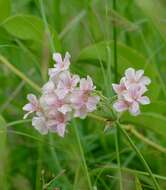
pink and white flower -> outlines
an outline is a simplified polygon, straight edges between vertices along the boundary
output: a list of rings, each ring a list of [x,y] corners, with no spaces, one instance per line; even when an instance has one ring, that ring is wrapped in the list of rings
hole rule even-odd
[[[54,53],[53,55],[53,59],[56,63],[54,66],[54,68],[49,69],[49,76],[52,78],[58,77],[57,76],[60,72],[67,71],[69,69],[70,63],[70,54],[67,52],[66,52],[64,60],[62,60],[62,57],[60,53]]]
[[[144,96],[144,94],[147,90],[147,85],[151,84],[150,83],[150,79],[147,77],[143,76],[144,72],[145,71],[141,70],[135,71],[134,69],[130,68],[125,71],[125,77],[122,78],[120,82],[120,84],[114,84],[112,85],[115,92],[117,93],[118,97],[117,101],[113,104],[114,109],[118,112],[123,112],[127,110],[129,110],[130,113],[135,116],[139,114],[140,114],[140,104],[145,105],[150,103],[150,99],[146,96]]]
[[[39,100],[32,94],[28,96],[29,103],[25,105],[23,109],[29,112],[24,116],[27,117],[31,113],[35,112],[35,115],[32,120],[32,124],[36,130],[37,130],[42,134],[46,134],[50,131],[51,132],[56,132],[59,136],[63,137],[66,130],[66,126],[71,119],[75,117],[85,118],[88,113],[94,111],[99,101],[99,97],[92,94],[94,93],[95,87],[93,84],[92,80],[88,75],[86,80],[84,77],[80,80],[79,76],[71,74],[69,70],[70,62],[70,56],[67,52],[63,61],[60,53],[53,54],[53,58],[56,63],[53,68],[49,69],[49,80],[42,88],[42,94]]]
[[[40,116],[36,117],[37,116],[33,117],[32,122],[32,126],[34,126],[34,128],[38,131],[43,135],[44,135],[48,133],[48,129],[45,117],[44,116]]]
[[[62,99],[65,98],[66,95],[73,92],[75,89],[80,79],[78,75],[71,75],[70,72],[69,72],[62,74],[60,79],[57,85],[56,93],[58,97],[58,98]]]
[[[69,120],[69,118],[67,114],[66,115],[59,112],[55,112],[54,116],[53,114],[50,120],[49,118],[49,120],[47,124],[50,131],[58,133],[59,136],[64,137],[66,127],[67,123]]]
[[[134,84],[145,85],[149,85],[151,82],[150,78],[146,76],[144,76],[144,70],[139,70],[135,71],[133,68],[129,68],[125,71],[125,75],[126,81],[125,79],[126,87],[127,87]]]
[[[88,75],[86,80],[85,78],[84,78],[80,80],[80,88],[75,91],[72,96],[71,101],[72,102],[75,109],[75,117],[85,118],[88,113],[89,112],[93,112],[95,110],[98,103],[100,99],[99,96],[96,96],[92,94],[92,93],[95,88],[95,86],[93,84],[92,80]]]
[[[28,111],[27,112],[24,116],[24,120],[25,119],[29,116],[28,115],[34,112],[38,112],[40,109],[39,103],[35,95],[31,94],[29,94],[28,93],[27,98],[29,101],[29,103],[24,106],[23,109],[24,111]]]

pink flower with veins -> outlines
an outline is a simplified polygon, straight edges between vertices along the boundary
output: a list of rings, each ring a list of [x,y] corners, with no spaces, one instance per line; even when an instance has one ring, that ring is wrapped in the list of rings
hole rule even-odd
[[[37,117],[33,117],[32,122],[32,126],[34,126],[34,128],[40,132],[40,133],[44,135],[48,133],[48,128],[46,122],[46,120],[44,116],[41,116]]]
[[[80,88],[73,93],[71,99],[72,104],[73,102],[73,106],[75,109],[75,117],[85,118],[88,112],[91,112],[95,110],[98,102],[99,102],[100,99],[99,96],[96,96],[92,95],[92,93],[95,88],[95,86],[93,86],[93,83],[90,77],[88,75],[86,80],[85,78],[84,78],[80,80]]]
[[[28,94],[27,97],[27,98],[29,101],[29,103],[24,106],[23,109],[24,111],[28,111],[27,112],[24,116],[24,120],[25,119],[29,116],[28,115],[34,112],[40,111],[39,101],[37,100],[36,96],[32,94]]]
[[[126,88],[127,88],[131,85],[136,84],[145,85],[149,85],[151,82],[150,78],[146,76],[144,76],[144,71],[142,70],[138,70],[136,71],[132,68],[128,68],[125,72],[125,78],[126,78],[125,82],[126,84]]]
[[[64,137],[66,126],[67,123],[69,119],[68,115],[63,114],[59,112],[55,112],[55,113],[52,117],[47,123],[49,129],[53,132],[59,133],[58,134],[59,136]]]
[[[93,85],[93,82],[90,76],[87,76],[87,79],[83,78],[80,80],[80,91],[86,92],[84,91],[89,92],[90,92],[94,90],[95,90],[96,87]]]
[[[54,85],[53,81],[48,81],[42,88],[43,95],[44,94],[51,94],[55,92],[55,83]]]
[[[148,97],[143,95],[147,90],[148,89],[144,86],[137,85],[133,85],[129,87],[127,91],[123,94],[123,98],[118,100],[114,104],[113,106],[116,111],[121,112],[122,112],[128,109],[131,114],[135,116],[141,113],[140,112],[139,104],[146,105],[150,103],[150,101]]]
[[[121,96],[126,89],[125,82],[125,77],[124,77],[120,80],[120,84],[113,84],[115,83],[112,84],[113,90],[119,95],[117,96]]]
[[[40,102],[40,103],[46,112],[48,111],[46,110],[56,110],[64,114],[66,114],[68,112],[72,111],[72,109],[70,105],[66,103],[64,99],[59,99],[57,95],[54,93],[50,94],[46,94],[42,96],[41,95]]]
[[[69,53],[67,51],[64,58],[64,59],[63,61],[60,53],[54,53],[53,55],[53,59],[56,63],[54,66],[54,68],[50,68],[49,71],[49,76],[52,78],[56,77],[60,72],[68,70],[70,65],[70,57],[71,57]]]
[[[68,93],[72,93],[75,89],[75,88],[77,85],[80,79],[78,75],[71,75],[70,72],[69,72],[62,74],[59,82],[57,85],[56,93],[59,99],[61,99],[65,98],[65,97]]]

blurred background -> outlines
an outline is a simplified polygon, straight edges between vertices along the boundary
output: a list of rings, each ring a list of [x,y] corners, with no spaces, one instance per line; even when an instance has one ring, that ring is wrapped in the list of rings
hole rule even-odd
[[[61,138],[54,134],[42,136],[32,127],[30,120],[22,120],[24,114],[22,108],[27,101],[25,96],[29,93],[39,94],[36,90],[36,85],[41,87],[48,78],[47,74],[48,68],[53,66],[52,55],[53,51],[64,53],[68,51],[72,56],[71,61],[72,72],[83,76],[90,75],[98,89],[102,91],[105,96],[110,97],[114,94],[111,85],[115,76],[114,69],[115,55],[117,58],[118,80],[122,77],[125,69],[129,67],[145,70],[145,74],[150,77],[152,81],[148,94],[152,103],[142,108],[142,114],[137,117],[133,117],[126,113],[121,118],[121,123],[133,125],[139,135],[135,135],[129,131],[129,135],[143,155],[162,189],[166,189],[166,151],[165,147],[166,143],[166,46],[166,0],[66,0],[0,0],[0,128],[0,190],[39,190],[43,189],[54,190],[119,190],[119,181],[123,183],[123,190],[147,190],[156,189],[151,178],[135,152],[129,145],[128,141],[121,134],[119,151],[121,164],[121,179],[119,175],[119,167],[117,163],[117,155],[115,147],[115,128],[110,128],[104,133],[105,125],[95,119],[89,118],[82,120],[77,120],[69,124],[65,138]],[[109,117],[108,110],[97,113]],[[33,84],[29,85],[32,80]]]

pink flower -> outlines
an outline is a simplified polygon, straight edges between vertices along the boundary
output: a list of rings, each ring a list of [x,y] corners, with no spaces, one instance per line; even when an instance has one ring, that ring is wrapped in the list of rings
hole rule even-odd
[[[51,80],[47,82],[42,88],[42,93],[45,94],[51,94],[55,92],[55,83],[54,85],[53,80],[52,82]]]
[[[117,96],[121,96],[126,89],[125,82],[125,77],[124,77],[120,80],[120,84],[113,84],[115,83],[112,84],[113,90],[119,95]]]
[[[53,59],[56,63],[54,66],[54,68],[49,69],[49,76],[52,78],[56,77],[60,72],[68,70],[70,65],[70,54],[67,52],[66,52],[64,60],[63,61],[60,53],[54,53],[53,55]]]
[[[42,134],[44,135],[48,133],[48,129],[45,118],[44,116],[41,116],[37,117],[33,117],[32,122],[32,126],[34,126],[34,128]]]
[[[84,77],[80,80],[79,76],[71,74],[69,70],[70,62],[70,56],[67,52],[63,61],[60,53],[54,53],[53,58],[56,63],[53,68],[49,69],[49,80],[42,88],[42,94],[39,100],[37,100],[36,96],[32,95],[28,95],[29,104],[25,105],[23,109],[29,112],[23,117],[27,117],[30,113],[35,112],[35,115],[32,120],[32,124],[36,130],[37,130],[42,134],[46,134],[50,131],[52,132],[56,132],[59,136],[63,137],[66,130],[66,126],[71,119],[75,117],[85,118],[88,112],[91,112],[95,110],[98,102],[99,102],[99,97],[94,95],[93,94],[95,87],[93,84],[92,80],[88,75],[86,80]]]
[[[139,70],[135,71],[133,68],[129,68],[125,71],[125,75],[126,81],[125,79],[126,87],[127,87],[133,84],[148,85],[152,82],[151,81],[147,76],[144,76],[144,72],[143,70]]]
[[[83,78],[80,80],[80,91],[86,92],[84,91],[89,92],[90,92],[94,90],[95,90],[96,87],[93,85],[93,82],[90,76],[87,76],[87,79]]]
[[[120,84],[114,84],[112,85],[115,92],[117,93],[118,97],[117,101],[113,104],[114,109],[118,112],[122,112],[128,110],[132,115],[136,115],[140,114],[140,109],[139,104],[145,105],[150,103],[150,101],[148,97],[142,95],[147,91],[147,87],[145,87],[151,83],[149,82],[151,82],[149,78],[145,76],[143,76],[144,72],[145,71],[141,70],[136,71],[132,68],[130,68],[125,71],[125,77],[122,78],[120,82]]]
[[[56,113],[52,116],[51,120],[50,118],[47,124],[50,131],[55,132],[59,135],[59,136],[64,137],[66,126],[67,123],[69,119],[68,115],[63,114],[59,112],[54,112]]]
[[[35,95],[31,94],[29,94],[28,93],[27,98],[29,101],[29,103],[24,106],[23,109],[24,111],[28,111],[27,112],[24,116],[24,120],[25,119],[29,116],[28,115],[32,113],[40,110],[39,105],[39,103]]]
[[[64,114],[66,114],[68,112],[72,111],[72,109],[70,105],[66,103],[64,99],[59,99],[57,95],[54,93],[50,94],[46,94],[42,96],[41,95],[40,102],[40,103],[45,111],[48,112],[48,110],[53,110],[61,112]]]
[[[141,113],[140,112],[139,104],[145,105],[150,103],[150,101],[148,97],[143,95],[147,90],[147,88],[143,86],[135,85],[132,86],[130,86],[128,90],[123,94],[123,98],[119,99],[115,102],[113,106],[116,111],[121,112],[122,112],[128,109],[131,114],[135,116]]]
[[[65,98],[65,97],[68,93],[72,93],[75,89],[75,88],[77,85],[80,79],[78,75],[71,75],[70,72],[65,72],[67,73],[63,73],[61,76],[60,80],[57,85],[56,93],[59,99],[61,99]]]
[[[80,88],[78,89],[72,94],[71,101],[73,104],[74,109],[75,107],[75,117],[85,118],[88,112],[93,112],[95,110],[98,103],[100,99],[99,96],[96,96],[92,95],[92,93],[95,88],[91,79],[88,75],[86,80],[85,78],[84,78],[80,80]]]

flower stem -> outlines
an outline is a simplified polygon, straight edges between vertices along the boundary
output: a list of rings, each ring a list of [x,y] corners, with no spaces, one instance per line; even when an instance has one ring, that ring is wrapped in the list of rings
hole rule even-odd
[[[119,132],[119,127],[117,124],[115,136],[115,140],[116,154],[118,168],[119,180],[119,182],[120,190],[123,190],[122,176],[121,169],[120,159],[119,146],[119,135],[120,137]]]
[[[83,166],[87,177],[87,179],[89,190],[93,190],[92,184],[91,181],[88,170],[84,154],[83,148],[81,144],[79,133],[77,128],[76,121],[73,122],[75,134],[76,136],[76,140],[77,140],[80,151],[80,154]]]
[[[44,7],[43,0],[38,1],[40,2],[40,8],[42,17],[44,24],[45,29],[48,35],[48,38],[50,46],[52,53],[55,52],[55,49],[53,41],[51,35],[48,24],[47,19],[45,13]]]
[[[25,75],[14,66],[4,57],[1,55],[0,56],[0,62],[2,63],[15,74],[18,76],[28,84],[34,89],[38,92],[41,92],[41,88],[36,84],[32,81]]]
[[[114,42],[113,40],[114,46],[114,70],[115,82],[117,82],[118,78],[118,74],[117,70],[118,66],[117,61],[117,35],[116,26],[116,22],[113,26],[113,38]],[[113,0],[113,8],[116,12],[116,7],[117,9],[116,4],[116,0]]]
[[[119,128],[122,133],[126,138],[135,152],[136,152],[138,156],[144,165],[149,174],[152,179],[153,182],[156,189],[156,190],[160,190],[160,189],[159,185],[157,181],[153,175],[153,174],[149,166],[145,160],[143,156],[132,140],[125,130],[124,129],[119,122],[116,122],[116,123],[119,127]]]
[[[163,153],[166,153],[166,148],[163,147],[155,143],[144,136],[135,129],[134,126],[128,125],[123,125],[123,128],[128,131],[130,132],[136,137],[142,141],[155,149],[156,149]]]

